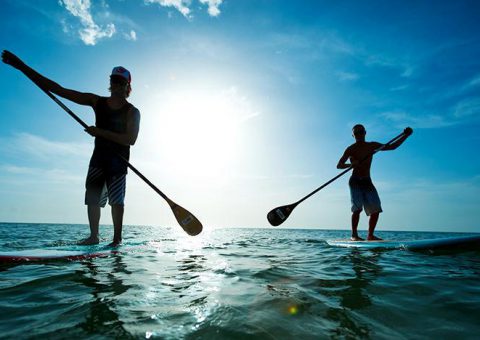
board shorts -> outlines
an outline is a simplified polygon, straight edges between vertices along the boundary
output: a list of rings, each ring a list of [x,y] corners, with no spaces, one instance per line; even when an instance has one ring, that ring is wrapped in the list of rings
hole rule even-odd
[[[97,153],[94,151],[90,163],[85,185],[86,189],[85,198],[85,204],[102,207],[106,205],[108,199],[109,205],[124,205],[124,202],[126,190],[126,177],[127,173],[125,163],[118,159],[114,159],[115,156],[111,157]]]
[[[352,207],[351,208],[351,212],[358,212],[364,209],[368,217],[372,214],[382,212],[381,204],[379,196],[377,191],[375,187],[372,182],[370,177],[356,177],[352,176],[349,181],[350,194]]]

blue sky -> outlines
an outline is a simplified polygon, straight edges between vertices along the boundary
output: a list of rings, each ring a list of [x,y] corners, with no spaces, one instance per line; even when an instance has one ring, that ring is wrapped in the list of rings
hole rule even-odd
[[[113,66],[123,65],[132,71],[133,91],[130,100],[142,113],[140,136],[132,151],[131,162],[171,198],[194,213],[206,227],[267,227],[266,213],[274,207],[296,201],[337,174],[335,166],[345,147],[352,143],[351,127],[358,122],[366,125],[368,140],[386,142],[410,125],[415,133],[396,151],[376,154],[371,174],[381,197],[384,210],[377,230],[479,231],[480,161],[474,153],[480,146],[480,3],[473,1],[429,1],[361,1],[163,0],[42,1],[6,0],[1,2],[0,47],[18,54],[27,64],[66,87],[108,96],[108,76]],[[86,210],[83,205],[84,179],[94,141],[73,120],[17,71],[4,65],[0,67],[0,193],[0,221],[86,223]],[[349,229],[350,207],[346,175],[300,205],[282,227]],[[125,224],[172,225],[176,223],[166,203],[131,172],[128,178]],[[92,109],[65,102],[89,124],[94,122]],[[110,210],[103,210],[102,223],[110,224]],[[360,228],[366,229],[366,217],[362,216]]]

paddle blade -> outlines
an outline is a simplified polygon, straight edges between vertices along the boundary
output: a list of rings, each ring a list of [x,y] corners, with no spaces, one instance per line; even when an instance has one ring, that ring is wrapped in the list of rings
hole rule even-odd
[[[187,210],[180,206],[176,204],[170,204],[171,208],[174,215],[176,219],[180,225],[189,235],[194,236],[200,234],[203,228],[201,222],[192,214]]]
[[[288,205],[282,206],[276,208],[272,210],[267,214],[267,218],[269,222],[272,226],[278,226],[284,222],[289,216],[293,210],[296,206],[296,204],[292,204]]]

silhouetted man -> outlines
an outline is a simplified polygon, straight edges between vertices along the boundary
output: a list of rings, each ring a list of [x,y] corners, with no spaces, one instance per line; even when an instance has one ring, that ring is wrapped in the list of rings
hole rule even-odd
[[[380,199],[370,177],[370,169],[373,157],[373,152],[380,149],[381,151],[394,150],[400,146],[414,131],[409,127],[405,128],[403,136],[391,144],[384,145],[377,142],[365,142],[366,131],[363,125],[358,124],[353,127],[352,132],[356,142],[347,148],[337,164],[337,169],[345,169],[353,165],[353,171],[349,181],[350,192],[352,207],[352,219],[351,217],[352,232],[351,239],[355,241],[364,240],[358,236],[357,230],[361,211],[365,209],[367,216],[370,216],[367,240],[381,240],[373,234],[378,221],[379,215],[382,211]],[[351,165],[345,162],[350,159]],[[372,154],[372,156],[366,157]]]
[[[126,100],[131,92],[131,76],[129,71],[120,66],[114,68],[110,76],[110,97],[104,97],[89,93],[84,93],[65,88],[40,74],[28,66],[19,58],[8,51],[2,51],[2,58],[3,62],[12,66],[22,72],[43,89],[51,92],[81,105],[91,106],[95,113],[96,125],[88,127],[86,131],[95,138],[95,147],[89,165],[86,183],[85,203],[88,207],[88,215],[90,227],[90,236],[78,243],[83,244],[99,244],[99,230],[100,208],[105,206],[107,198],[111,207],[114,230],[114,236],[111,245],[116,246],[121,243],[126,183],[127,165],[122,159],[129,160],[130,146],[134,144],[138,136],[140,120],[140,111]]]

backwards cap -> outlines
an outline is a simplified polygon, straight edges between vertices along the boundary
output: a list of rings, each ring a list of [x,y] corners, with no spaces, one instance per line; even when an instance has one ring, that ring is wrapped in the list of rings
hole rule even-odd
[[[116,66],[118,67],[114,67],[112,71],[111,76],[119,76],[127,80],[129,84],[131,81],[131,75],[129,71],[123,67],[121,66]]]

